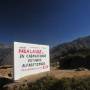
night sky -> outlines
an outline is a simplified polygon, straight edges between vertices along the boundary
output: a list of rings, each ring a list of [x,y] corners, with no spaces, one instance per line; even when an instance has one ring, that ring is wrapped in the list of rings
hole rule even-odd
[[[61,43],[70,41],[76,39],[76,38],[85,36],[90,35],[90,0],[0,0],[0,43],[13,43],[13,41],[16,41],[30,43],[45,44],[49,44],[50,46],[54,46]]]

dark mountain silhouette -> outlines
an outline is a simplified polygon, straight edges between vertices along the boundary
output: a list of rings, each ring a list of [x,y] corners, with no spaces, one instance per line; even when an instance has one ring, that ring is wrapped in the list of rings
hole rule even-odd
[[[13,49],[11,45],[8,45],[0,44],[0,66],[3,65],[12,65],[13,63]]]
[[[52,48],[51,51],[51,53],[52,57],[57,56],[62,56],[64,54],[69,54],[67,53],[73,50],[76,51],[84,49],[90,49],[90,36],[88,36],[86,37],[78,38],[78,39],[71,41],[73,42],[64,43]]]
[[[86,36],[88,37],[82,37],[67,43],[62,44],[55,47],[51,49],[51,62],[54,63],[59,62],[60,66],[60,67],[67,68],[76,68],[81,67],[90,68],[90,36]]]
[[[80,66],[81,62],[86,63],[84,62],[88,63],[89,63],[89,62],[90,60],[89,59],[90,53],[90,36],[86,36],[88,37],[82,37],[67,43],[64,43],[52,48],[50,52],[51,54],[51,62],[54,63],[59,62],[61,67],[62,63],[63,62],[66,66],[70,66],[65,64],[66,63],[71,62],[72,66],[73,65],[73,61],[75,65],[74,66],[76,65],[76,66]],[[3,65],[12,65],[13,63],[13,47],[12,45],[8,45],[0,44],[0,66]],[[72,62],[66,59],[73,59],[73,60],[72,61]],[[78,59],[79,57],[81,60],[82,61],[78,60]],[[74,61],[74,59],[77,58],[77,62],[75,59]],[[64,61],[68,61],[69,62],[64,62]],[[86,59],[87,57],[87,59],[86,61],[85,57]],[[78,65],[75,64],[80,64]],[[88,60],[87,62],[88,59],[89,61]]]

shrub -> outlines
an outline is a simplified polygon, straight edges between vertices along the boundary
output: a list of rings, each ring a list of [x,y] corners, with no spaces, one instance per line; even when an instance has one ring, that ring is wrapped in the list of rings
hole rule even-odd
[[[30,90],[90,90],[90,78],[77,78],[79,79],[71,78],[65,78],[58,80],[54,78],[50,77],[45,77],[39,80],[34,83],[32,83],[32,87],[30,87]]]
[[[44,77],[40,79],[35,82],[31,83],[32,82],[26,82],[18,87],[20,88],[18,89],[14,89],[17,90],[90,90],[90,78],[63,78],[59,80],[53,77],[47,76],[48,77]]]

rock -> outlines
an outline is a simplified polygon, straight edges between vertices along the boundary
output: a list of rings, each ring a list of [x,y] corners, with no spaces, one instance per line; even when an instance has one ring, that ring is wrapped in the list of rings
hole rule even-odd
[[[78,68],[74,71],[88,71],[88,69],[84,68]]]

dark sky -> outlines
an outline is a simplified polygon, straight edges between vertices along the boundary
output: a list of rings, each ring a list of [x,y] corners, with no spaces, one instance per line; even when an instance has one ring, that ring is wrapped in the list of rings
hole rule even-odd
[[[60,43],[70,41],[78,37],[80,37],[90,35],[90,0],[0,0],[0,42],[6,43],[10,43],[14,41],[27,42],[31,43],[48,44],[52,46],[53,46]]]

